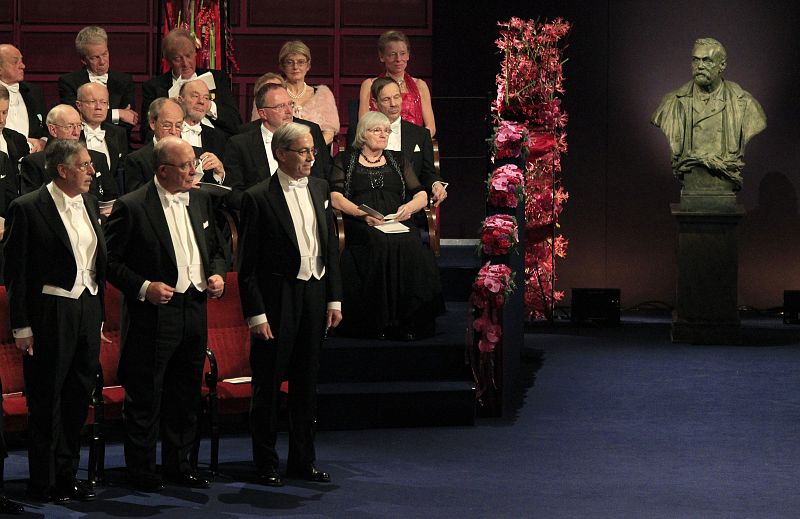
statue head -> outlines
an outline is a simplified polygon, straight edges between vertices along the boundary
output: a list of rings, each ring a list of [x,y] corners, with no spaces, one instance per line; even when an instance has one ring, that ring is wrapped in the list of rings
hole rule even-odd
[[[721,43],[712,38],[700,38],[694,42],[692,54],[692,72],[695,84],[703,90],[712,91],[719,85],[722,79],[721,74],[725,69],[727,64],[726,59],[726,52]]]

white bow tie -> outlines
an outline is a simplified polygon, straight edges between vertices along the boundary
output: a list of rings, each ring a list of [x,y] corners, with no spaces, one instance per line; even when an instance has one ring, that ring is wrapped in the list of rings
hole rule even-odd
[[[19,89],[20,87],[19,83],[16,83],[12,85],[5,85],[9,92],[14,93],[19,93]]]
[[[77,212],[81,212],[84,206],[83,198],[79,195],[71,198],[65,196],[65,206],[68,211],[73,211]]]
[[[87,128],[83,130],[88,144],[93,140],[100,144],[104,143],[105,130],[91,130]]]
[[[308,182],[308,178],[307,177],[303,177],[297,180],[291,180],[289,183],[289,189],[305,189],[307,186]]]
[[[202,133],[202,128],[200,124],[194,125],[189,125],[188,123],[184,123],[181,131],[185,134],[193,134],[198,136]]]
[[[99,83],[105,85],[107,84],[108,79],[108,75],[107,73],[102,75],[94,75],[90,73],[89,74],[89,81],[93,83]]]
[[[183,193],[169,194],[165,195],[166,200],[170,203],[179,204],[185,206],[189,205],[189,192],[181,192]]]

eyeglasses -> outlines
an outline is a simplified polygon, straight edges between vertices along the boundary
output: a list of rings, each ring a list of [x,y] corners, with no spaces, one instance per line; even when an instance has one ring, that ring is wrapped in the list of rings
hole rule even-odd
[[[284,149],[297,153],[306,160],[309,156],[314,157],[319,151],[315,148],[302,148],[298,150],[293,149],[289,148]]]
[[[284,66],[291,67],[295,66],[302,67],[303,67],[309,63],[309,61],[305,59],[293,60],[288,59],[283,62]]]
[[[367,131],[375,135],[379,134],[384,133],[388,135],[391,135],[392,131],[390,128],[385,128],[378,127],[367,130]]]
[[[173,123],[168,122],[158,123],[158,126],[163,130],[168,131],[174,129],[176,129],[181,130],[183,126],[183,122],[179,122]]]
[[[77,164],[71,165],[68,165],[76,169],[77,169],[83,173],[86,173],[91,167],[93,171],[94,169],[94,165],[92,161],[88,161]]]
[[[289,102],[291,103],[282,103],[277,105],[271,106],[267,106],[261,107],[264,109],[270,109],[275,110],[281,112],[279,111],[293,110],[295,105],[293,102]]]
[[[76,130],[80,130],[83,126],[79,123],[71,123],[66,125],[62,125],[54,123],[50,123],[59,128],[65,129],[71,132],[75,131]]]
[[[197,170],[201,163],[199,159],[195,158],[194,161],[182,163],[183,164],[162,163],[161,165],[171,166],[179,169],[183,172],[187,172],[191,170]]]
[[[79,100],[77,100],[83,103],[91,105],[96,105],[100,106],[107,107],[109,106],[109,102],[106,100]]]

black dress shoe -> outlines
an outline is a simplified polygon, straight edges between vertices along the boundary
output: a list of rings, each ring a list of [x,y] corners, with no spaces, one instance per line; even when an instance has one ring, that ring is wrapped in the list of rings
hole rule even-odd
[[[313,465],[307,466],[309,467],[298,469],[287,469],[287,477],[295,479],[299,479],[308,481],[325,483],[330,482],[331,479],[328,473],[318,469]]]
[[[268,486],[276,487],[280,487],[284,485],[283,481],[276,469],[267,469],[269,470],[260,471],[258,477],[258,482],[263,485]]]
[[[210,481],[192,472],[186,472],[188,473],[166,474],[165,477],[168,481],[184,486],[197,489],[206,489],[210,487]]]
[[[150,476],[129,476],[128,481],[131,487],[138,491],[148,493],[157,493],[163,491],[165,487],[163,481],[158,476],[152,475]]]
[[[70,497],[66,494],[57,492],[51,487],[40,488],[34,487],[28,487],[26,493],[28,497],[35,501],[46,503],[51,502],[57,504],[64,504],[70,502]]]
[[[71,483],[67,483],[64,487],[58,486],[53,493],[53,499],[55,503],[57,498],[66,498],[66,502],[72,500],[85,502],[96,499],[96,494],[91,486],[87,483],[78,479],[74,479]]]
[[[23,505],[17,502],[10,500],[4,495],[0,495],[0,514],[5,514],[18,515],[23,513],[24,509]]]

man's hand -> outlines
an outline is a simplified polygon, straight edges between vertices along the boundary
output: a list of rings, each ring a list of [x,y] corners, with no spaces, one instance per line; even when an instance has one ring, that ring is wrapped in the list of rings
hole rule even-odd
[[[99,211],[100,215],[103,216],[108,217],[111,213],[113,207],[111,206],[100,206]]]
[[[31,356],[33,356],[33,349],[34,339],[32,335],[28,337],[20,338],[15,338],[15,344],[16,348],[24,354]]]
[[[437,207],[447,198],[447,194],[446,187],[440,182],[436,182],[432,187],[432,194],[433,206]]]
[[[145,297],[146,300],[155,305],[166,304],[170,301],[175,290],[174,288],[162,282],[151,282],[146,290]]]
[[[250,329],[251,334],[263,340],[269,340],[274,339],[269,323],[267,322],[255,326]]]
[[[326,315],[326,328],[334,328],[338,326],[342,319],[342,311],[333,309],[328,309]]]
[[[204,171],[211,170],[218,176],[222,179],[224,179],[225,173],[224,167],[222,163],[216,155],[210,152],[205,152],[199,157],[202,162],[202,168]]]
[[[31,153],[35,153],[43,150],[47,142],[42,139],[28,138],[27,141],[28,141]]]
[[[214,274],[207,279],[207,290],[209,297],[213,298],[217,298],[221,297],[224,291],[225,282],[223,278],[218,274]]]
[[[126,123],[133,125],[138,124],[139,118],[138,113],[131,108],[130,103],[123,109],[118,109],[119,120]]]

